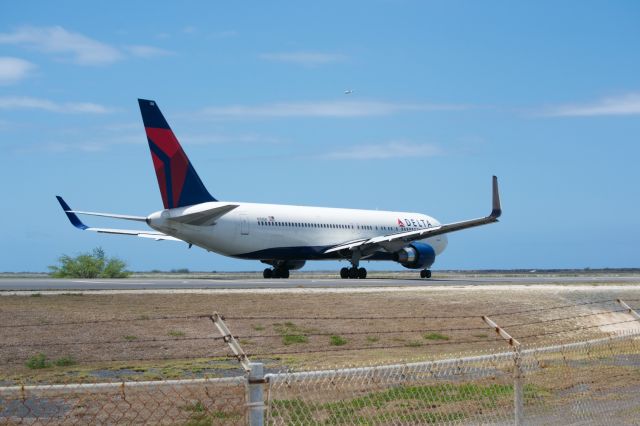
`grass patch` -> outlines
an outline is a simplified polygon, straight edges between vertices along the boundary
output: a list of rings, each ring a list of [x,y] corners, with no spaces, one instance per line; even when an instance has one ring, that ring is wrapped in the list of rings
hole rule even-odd
[[[252,325],[253,330],[258,331],[262,331],[266,328],[264,326],[260,325]]]
[[[27,368],[32,369],[42,369],[51,367],[51,363],[47,360],[46,355],[42,353],[38,353],[27,360],[25,364]]]
[[[273,325],[274,329],[277,333],[281,335],[283,344],[288,346],[288,345],[308,343],[308,338],[305,333],[308,332],[292,322],[286,322],[283,324],[277,323]]]
[[[380,340],[378,336],[367,336],[366,338],[367,342],[372,343],[378,342]]]
[[[40,297],[43,295],[40,293],[34,293],[30,294],[30,297]]]
[[[123,339],[127,341],[134,341],[138,339],[138,337],[133,335],[127,335],[123,336]]]
[[[308,343],[308,339],[307,336],[299,334],[286,334],[282,336],[282,341],[284,345],[300,344],[304,343]]]
[[[77,363],[75,359],[73,357],[69,356],[65,356],[57,359],[53,362],[56,366],[62,367],[75,365]]]
[[[423,338],[427,340],[449,340],[449,337],[445,335],[435,332],[434,333],[430,333],[426,334],[423,335]]]
[[[209,412],[201,401],[196,401],[195,403],[184,405],[183,409],[192,413],[189,419],[185,424],[187,426],[209,426],[212,424],[217,424],[216,420],[224,420],[239,419],[241,415],[234,413],[228,413],[220,411]]]
[[[348,343],[347,339],[346,339],[341,336],[337,335],[333,335],[331,336],[330,337],[330,345],[335,346],[342,346],[347,344]]]
[[[169,336],[176,337],[184,337],[185,335],[186,334],[182,331],[178,330],[170,330],[168,333]]]
[[[472,336],[476,338],[487,338],[489,337],[488,334],[482,333],[478,334],[473,334]]]
[[[409,342],[408,342],[406,346],[409,347],[419,347],[423,346],[424,343],[420,341],[414,340]]]
[[[377,392],[373,392],[354,398],[334,402],[320,403],[309,402],[299,399],[273,400],[271,412],[276,424],[278,419],[303,419],[306,424],[323,419],[324,424],[373,424],[384,423],[391,415],[398,420],[418,424],[428,424],[456,420],[462,420],[467,416],[467,412],[453,411],[462,401],[477,405],[485,409],[494,408],[511,403],[513,389],[511,385],[493,384],[489,385],[467,384],[436,384],[432,385],[399,387]],[[525,394],[534,395],[540,390],[525,387]],[[397,408],[401,406],[407,414],[398,417]]]

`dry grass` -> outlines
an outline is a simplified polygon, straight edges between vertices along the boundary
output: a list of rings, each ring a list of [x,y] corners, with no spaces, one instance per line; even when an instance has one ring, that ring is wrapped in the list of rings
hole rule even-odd
[[[209,318],[154,319],[160,317],[206,315],[218,311],[228,317],[227,324],[251,358],[264,360],[270,368],[314,368],[446,357],[453,353],[484,350],[505,345],[481,320],[481,315],[537,309],[594,300],[636,299],[640,298],[640,290],[612,291],[605,287],[588,292],[507,290],[499,292],[461,291],[318,294],[156,294],[120,294],[86,295],[64,294],[38,297],[0,296],[0,383],[86,381],[94,381],[125,378],[143,380],[148,379],[232,375],[239,373],[235,361],[226,357],[231,353],[222,341],[209,338],[220,336]],[[563,340],[604,335],[599,326],[568,334],[521,338],[527,336],[607,323],[607,319],[594,316],[521,326],[514,325],[591,313],[603,309],[618,309],[614,303],[491,317],[524,343],[539,344],[562,336]],[[72,359],[78,364],[33,370],[24,366],[27,359],[41,352],[51,361],[62,358]],[[372,319],[296,319],[296,317],[368,317]],[[344,338],[346,342],[340,345],[332,344],[332,335]],[[398,316],[416,317],[412,319],[391,319]],[[438,318],[464,315],[472,318]],[[249,317],[268,317],[272,319],[246,319]],[[424,337],[440,335],[449,339]],[[31,327],[12,327],[27,324]]]

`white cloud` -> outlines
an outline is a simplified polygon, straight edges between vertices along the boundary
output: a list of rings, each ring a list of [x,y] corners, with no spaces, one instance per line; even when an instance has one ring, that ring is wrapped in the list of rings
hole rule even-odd
[[[11,33],[0,34],[0,44],[10,44],[30,47],[46,53],[57,54],[70,57],[73,62],[83,65],[97,65],[110,64],[123,58],[122,53],[116,48],[78,33],[71,32],[59,26],[49,27],[37,27],[25,26]]]
[[[625,95],[604,98],[596,102],[584,104],[573,104],[563,105],[549,108],[541,115],[560,117],[599,116],[622,115],[636,115],[640,114],[640,93],[629,93]]]
[[[125,50],[129,52],[133,56],[144,58],[151,58],[155,57],[168,56],[174,54],[174,52],[164,49],[152,46],[142,45],[130,45],[125,47]]]
[[[262,59],[272,61],[290,63],[307,66],[314,66],[343,61],[347,59],[346,55],[327,53],[298,51],[300,52],[290,52],[264,53],[258,56]]]
[[[0,97],[0,110],[8,110],[33,109],[59,113],[75,113],[104,114],[113,112],[113,110],[104,106],[94,103],[85,102],[59,103],[47,99],[28,97]]]
[[[433,144],[423,143],[414,143],[402,141],[392,141],[382,144],[352,146],[338,151],[334,151],[321,156],[323,159],[344,160],[369,160],[399,158],[421,158],[442,155],[442,150],[437,146]]]
[[[0,85],[7,85],[16,83],[29,76],[30,73],[35,69],[35,65],[28,61],[19,58],[9,57],[0,57]]]
[[[329,117],[342,118],[351,117],[384,116],[406,111],[440,111],[465,109],[469,107],[462,105],[393,103],[381,101],[325,101],[323,102],[299,102],[277,103],[254,106],[235,105],[220,107],[210,107],[203,110],[204,115],[223,118],[273,117]]]

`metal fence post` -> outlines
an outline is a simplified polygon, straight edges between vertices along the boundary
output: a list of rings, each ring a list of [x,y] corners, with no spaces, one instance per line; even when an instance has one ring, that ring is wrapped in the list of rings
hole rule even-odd
[[[524,421],[524,387],[522,370],[521,365],[521,356],[519,347],[515,347],[514,358],[514,424],[517,426],[522,425]]]
[[[514,383],[513,387],[514,391],[514,424],[518,426],[522,425],[524,420],[524,393],[523,376],[521,364],[520,342],[514,338],[502,328],[489,318],[483,315],[482,319],[486,324],[495,330],[495,332],[508,342],[514,349],[514,368],[513,375]]]
[[[249,363],[250,369],[247,378],[247,390],[248,398],[247,403],[249,422],[249,426],[263,426],[264,422],[264,416],[265,410],[263,386],[265,382],[264,371],[264,364],[259,362],[253,363]]]

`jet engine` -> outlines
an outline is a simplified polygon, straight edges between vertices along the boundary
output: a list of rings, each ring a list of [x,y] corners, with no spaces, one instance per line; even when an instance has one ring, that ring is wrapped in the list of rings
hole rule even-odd
[[[396,261],[400,263],[403,266],[410,269],[427,269],[434,263],[436,255],[432,246],[424,243],[417,242],[406,246],[397,252],[396,253]]]

